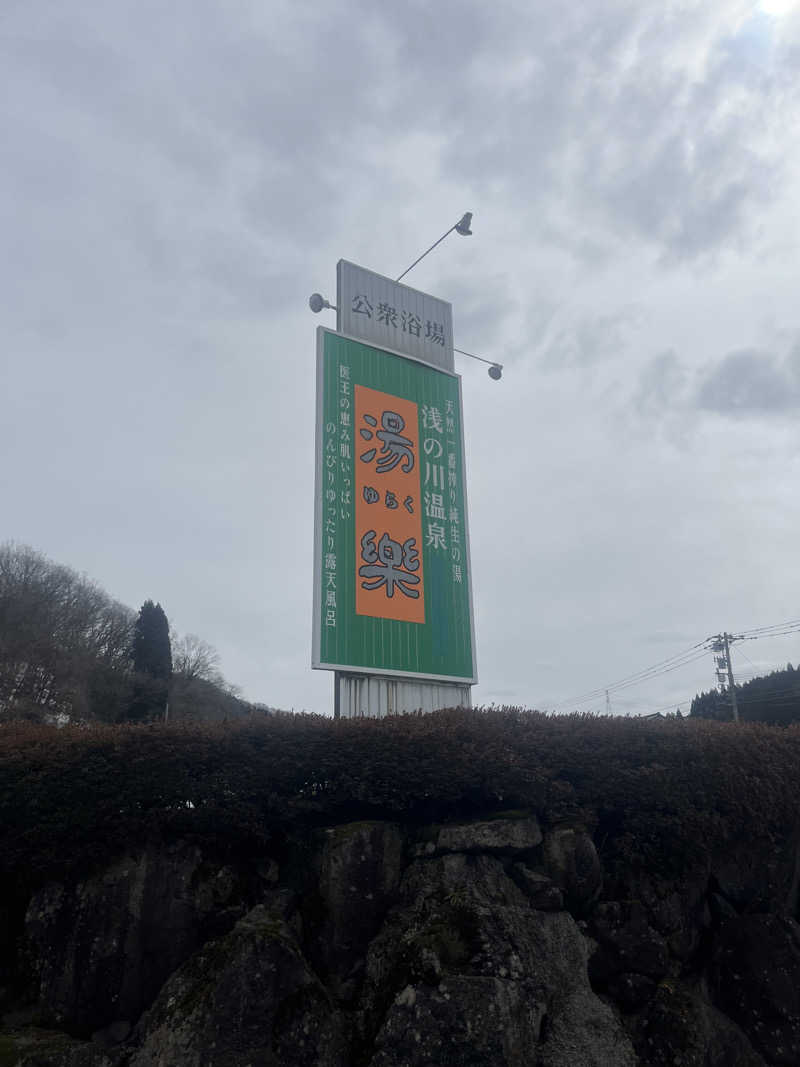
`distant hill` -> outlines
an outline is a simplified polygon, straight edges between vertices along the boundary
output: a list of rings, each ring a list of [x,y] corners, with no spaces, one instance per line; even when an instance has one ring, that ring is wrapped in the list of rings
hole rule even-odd
[[[147,685],[148,678],[134,670],[133,639],[137,613],[112,598],[93,580],[53,561],[29,546],[8,542],[0,545],[0,722],[15,719],[51,722],[118,722],[130,717],[135,693]],[[180,635],[170,631],[172,671],[168,680],[168,705],[164,712],[170,721],[216,722],[269,711],[266,705],[252,705],[240,698],[236,689],[225,680],[219,669],[219,657],[212,646],[193,634]]]
[[[800,721],[800,669],[795,669],[790,662],[785,669],[774,671],[768,675],[757,677],[741,685],[736,685],[737,705],[741,721],[762,722],[775,725],[787,725]],[[690,716],[723,721],[731,720],[732,715],[730,694],[714,690],[697,695],[692,702]]]

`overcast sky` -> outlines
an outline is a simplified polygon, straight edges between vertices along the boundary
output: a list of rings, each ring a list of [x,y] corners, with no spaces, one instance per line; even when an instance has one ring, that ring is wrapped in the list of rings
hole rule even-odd
[[[0,539],[23,542],[88,575],[131,608],[158,599],[178,632],[195,632],[219,649],[224,673],[252,701],[331,713],[332,675],[310,670],[314,464],[315,326],[335,324],[332,311],[313,316],[306,301],[316,289],[335,302],[335,263],[341,257],[395,277],[467,210],[474,212],[472,238],[452,234],[404,280],[453,303],[455,344],[505,364],[502,381],[490,381],[484,365],[457,356],[463,381],[479,683],[474,700],[550,709],[681,652],[711,635],[800,618],[800,195],[800,5],[776,0],[577,0],[571,4],[472,0],[389,3],[255,0],[3,0],[0,16],[0,214],[4,253],[0,265]],[[612,711],[636,713],[685,702],[715,680],[708,656],[612,697]],[[734,666],[742,679],[800,658],[798,635],[734,646]]]

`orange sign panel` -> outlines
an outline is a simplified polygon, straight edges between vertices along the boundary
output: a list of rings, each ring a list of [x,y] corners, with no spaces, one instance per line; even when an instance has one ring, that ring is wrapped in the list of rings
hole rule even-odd
[[[416,403],[356,384],[354,390],[356,598],[356,614],[419,623],[425,622],[419,459],[418,407]]]

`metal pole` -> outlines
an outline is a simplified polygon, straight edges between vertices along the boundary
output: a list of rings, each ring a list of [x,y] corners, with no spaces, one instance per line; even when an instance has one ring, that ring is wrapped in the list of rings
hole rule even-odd
[[[724,644],[724,648],[726,659],[728,678],[732,704],[733,718],[735,722],[739,721],[738,707],[730,653],[729,640],[732,637],[725,631],[722,636]]]
[[[444,234],[437,241],[412,263],[410,267],[405,270],[395,281],[400,281],[415,266],[452,232],[456,229],[457,224],[455,224]]]

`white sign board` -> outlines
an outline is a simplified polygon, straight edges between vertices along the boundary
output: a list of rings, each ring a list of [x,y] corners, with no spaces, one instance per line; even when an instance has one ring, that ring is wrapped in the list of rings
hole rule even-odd
[[[444,370],[454,371],[452,324],[452,309],[450,303],[436,298],[344,260],[337,263],[337,332],[417,358]]]

